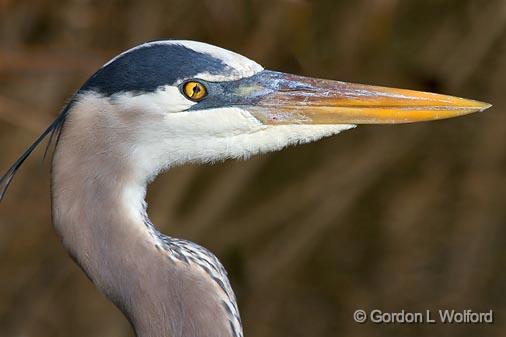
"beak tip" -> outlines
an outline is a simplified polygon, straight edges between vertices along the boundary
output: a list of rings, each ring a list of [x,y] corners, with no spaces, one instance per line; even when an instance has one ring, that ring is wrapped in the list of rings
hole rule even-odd
[[[459,107],[463,108],[462,113],[455,116],[456,117],[460,115],[465,115],[469,114],[482,112],[492,107],[492,104],[491,104],[484,102],[473,100],[465,100],[467,104],[461,105]]]
[[[478,101],[474,101],[474,105],[470,110],[469,108],[469,113],[478,113],[487,110],[493,106],[494,105],[484,102]]]
[[[484,111],[492,107],[493,107],[493,105],[488,103],[482,102],[482,106],[480,110],[478,111],[480,112]]]

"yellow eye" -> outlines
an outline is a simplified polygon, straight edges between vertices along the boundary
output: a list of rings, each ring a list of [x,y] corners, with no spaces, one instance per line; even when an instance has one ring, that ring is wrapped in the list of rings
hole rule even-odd
[[[190,81],[186,83],[185,83],[183,87],[183,90],[185,94],[189,99],[193,100],[198,101],[202,99],[207,95],[207,91],[204,85],[198,82],[194,81]]]

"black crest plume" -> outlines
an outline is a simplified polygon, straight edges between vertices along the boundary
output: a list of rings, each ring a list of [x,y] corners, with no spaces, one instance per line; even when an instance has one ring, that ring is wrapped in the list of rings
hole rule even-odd
[[[64,107],[57,118],[51,123],[48,127],[25,151],[14,163],[0,179],[0,200],[1,202],[14,176],[23,163],[41,142],[50,134],[50,138],[45,151],[44,156],[45,157],[51,144],[55,144],[53,145],[56,146],[62,127],[71,105],[72,101]]]

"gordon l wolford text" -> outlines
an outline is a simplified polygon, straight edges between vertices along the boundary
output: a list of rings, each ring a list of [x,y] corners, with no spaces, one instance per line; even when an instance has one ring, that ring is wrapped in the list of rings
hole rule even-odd
[[[438,309],[436,314],[430,310],[425,310],[425,312],[410,312],[403,310],[399,312],[384,312],[381,310],[376,309],[371,311],[369,317],[370,321],[374,323],[393,324],[431,323],[458,324],[468,324],[493,323],[494,319],[494,313],[492,309],[486,312],[475,312],[469,309],[460,311],[448,309]]]

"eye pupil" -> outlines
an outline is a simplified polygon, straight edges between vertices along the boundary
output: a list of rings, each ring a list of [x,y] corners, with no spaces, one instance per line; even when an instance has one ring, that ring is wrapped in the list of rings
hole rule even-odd
[[[185,83],[183,87],[183,92],[187,97],[192,99],[193,100],[200,100],[204,98],[206,96],[207,92],[205,86],[199,82],[194,81],[190,81],[186,83]]]

